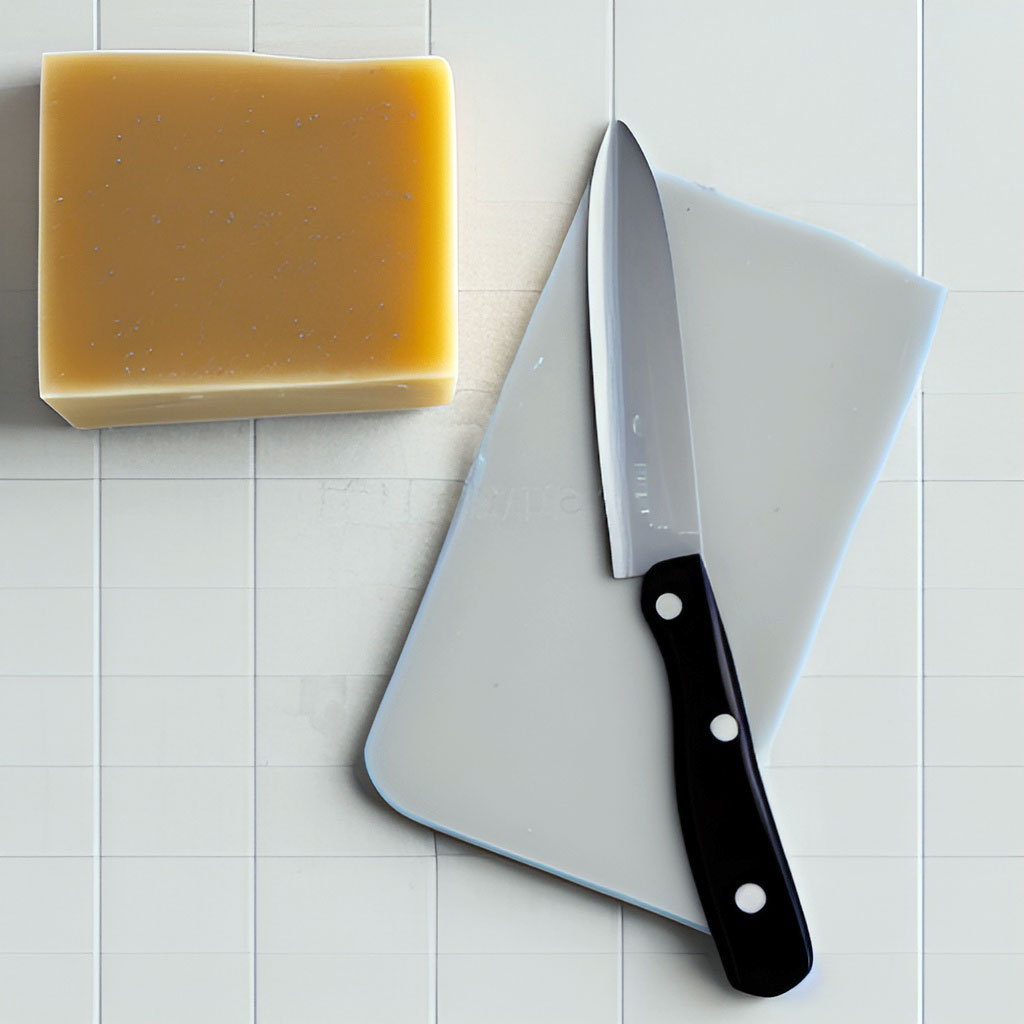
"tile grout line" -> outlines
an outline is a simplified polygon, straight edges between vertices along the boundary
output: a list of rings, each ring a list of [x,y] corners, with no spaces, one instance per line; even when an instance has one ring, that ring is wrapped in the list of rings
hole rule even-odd
[[[101,513],[102,509],[101,452],[101,431],[95,431],[93,450],[93,588],[93,648],[92,652],[93,702],[93,901],[93,989],[92,1014],[95,1024],[100,1024],[102,1017],[102,747],[102,709],[101,614]]]
[[[257,844],[258,772],[257,708],[258,704],[257,661],[257,629],[256,620],[257,604],[256,581],[257,535],[256,506],[256,419],[250,420],[250,469],[251,473],[249,493],[251,533],[251,606],[252,646],[251,653],[252,665],[252,770],[253,774],[252,803],[252,838],[253,864],[252,887],[251,944],[251,988],[252,996],[251,1017],[253,1024],[257,1022],[258,966],[256,934],[257,922],[257,887],[258,867]]]
[[[918,387],[919,393],[917,435],[917,585],[918,591],[917,614],[917,746],[919,758],[918,777],[918,917],[918,1007],[920,1024],[925,1024],[926,1015],[925,898],[926,845],[925,780],[926,774],[925,725],[926,703],[925,678],[925,473],[924,458],[925,396],[923,374]],[[924,133],[925,129],[925,0],[917,0],[917,199],[917,270],[923,277],[925,260],[925,195],[924,191],[925,171]]]

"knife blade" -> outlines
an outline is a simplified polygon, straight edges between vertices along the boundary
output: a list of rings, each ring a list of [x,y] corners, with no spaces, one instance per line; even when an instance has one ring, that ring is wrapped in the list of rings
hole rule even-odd
[[[614,121],[604,137],[593,171],[588,214],[588,292],[596,432],[613,573],[616,578],[641,576],[640,609],[664,660],[671,699],[676,803],[691,873],[729,983],[741,991],[769,997],[789,990],[807,975],[814,959],[804,915],[761,780],[730,648],[702,555],[699,491],[671,251],[656,181],[641,148],[625,123]]]

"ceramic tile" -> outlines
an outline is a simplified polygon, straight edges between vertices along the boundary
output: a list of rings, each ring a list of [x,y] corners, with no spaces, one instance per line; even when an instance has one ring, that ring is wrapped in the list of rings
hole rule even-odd
[[[582,191],[582,183],[579,192],[559,202],[519,201],[480,201],[468,197],[463,189],[458,212],[460,229],[459,280],[461,289],[475,291],[540,291],[545,284],[575,213]],[[590,166],[582,161],[576,173],[589,174]]]
[[[840,587],[863,587],[914,588],[917,582],[918,514],[918,484],[907,482],[879,482],[869,495],[840,567],[836,585]]]
[[[236,953],[118,954],[106,953],[102,959],[102,1018],[105,1024],[136,1024],[143,1018],[147,1024],[181,1024],[184,1020],[196,1024],[248,1024],[252,1019],[252,972],[250,955]]]
[[[264,0],[255,7],[255,48],[260,52],[290,54],[300,56],[342,58],[371,57],[395,57],[425,54],[428,49],[428,6],[426,0],[386,0],[369,5],[356,0],[344,0],[327,5],[311,0]]]
[[[491,1024],[516,1024],[528,1020],[533,1024],[564,1024],[568,1021],[585,1021],[589,1024],[615,1024],[619,1019],[619,954],[565,954],[557,956],[518,953],[499,956],[446,954],[438,957],[438,1018],[448,1024],[472,1024],[485,1019]]]
[[[882,766],[917,764],[917,680],[912,677],[837,677],[805,676],[799,682],[770,751],[770,763],[776,767],[799,765],[845,766],[861,765]]]
[[[248,420],[210,423],[164,424],[156,426],[110,428],[102,432],[101,451],[101,465],[104,478],[175,479],[200,478],[248,478],[251,474],[251,444],[252,422]]]
[[[333,416],[275,418],[257,421],[256,462],[259,477],[342,478],[360,477],[375,478],[464,480],[481,440],[494,403],[492,395],[460,390],[451,405],[419,410],[379,413],[355,413]]]
[[[963,765],[1024,766],[1024,749],[1020,740],[1024,732],[1024,677],[992,678],[966,677],[928,677],[925,682],[927,712],[924,719],[924,744],[926,763],[930,765]]]
[[[261,855],[292,856],[433,856],[434,849],[432,832],[398,814],[380,798],[361,769],[333,766],[329,767],[269,767],[257,769],[257,853]]]
[[[925,903],[924,923],[926,952],[984,954],[1024,953],[1024,857],[940,857],[928,856],[924,865]]]
[[[0,534],[0,585],[7,587],[91,587],[93,572],[92,516],[93,510],[93,486],[91,481],[0,481],[0,521],[5,525]]]
[[[612,899],[498,856],[483,854],[438,859],[438,949],[440,954],[549,954],[618,953],[619,904]]]
[[[929,394],[925,400],[925,426],[927,441],[924,450],[925,480],[1024,480],[1024,431],[1019,430],[1024,418],[1024,394]]]
[[[681,953],[704,956],[714,955],[714,945],[710,935],[643,909],[623,904],[622,911],[622,949],[624,954],[637,953]]]
[[[1001,676],[1024,675],[1024,634],[1019,627],[1024,618],[1024,590],[931,589],[927,592],[924,609],[925,664],[930,675],[945,676]]]
[[[256,612],[259,643],[257,650],[257,670],[260,675],[326,675],[334,673],[362,675],[390,675],[420,600],[420,590],[393,586],[340,586],[332,589],[267,589],[259,591]]]
[[[345,479],[337,480],[261,480],[258,487],[256,517],[258,527],[256,559],[259,587],[327,587],[360,583],[416,587],[422,590],[430,576],[463,486],[451,481],[415,481]]]
[[[250,483],[242,480],[108,480],[102,486],[101,525],[102,576],[104,587],[244,587],[250,585],[252,557]]]
[[[387,682],[386,678],[379,676],[260,676],[257,680],[257,762],[261,765],[350,765],[361,763],[363,746]]]
[[[0,414],[0,477],[11,479],[88,479],[92,477],[95,457],[95,432],[74,430],[35,394],[20,392],[16,394],[0,394],[3,410]]]
[[[460,387],[494,393],[500,391],[539,297],[539,292],[534,290],[512,291],[497,290],[475,291],[462,290],[459,297],[460,363]]]
[[[105,953],[247,953],[251,947],[251,935],[253,878],[251,857],[140,857],[104,857],[102,868],[103,904],[103,944]]]
[[[252,592],[244,589],[105,589],[103,593],[102,640],[104,674],[137,676],[142,675],[246,675],[252,672]]]
[[[459,86],[456,92],[457,119],[468,127],[460,139],[459,169],[462,193],[477,200],[573,202],[581,195],[607,121],[611,64],[606,6],[578,0],[552,5],[541,0],[525,0],[501,15],[470,0],[433,0],[431,8],[432,50],[450,60]],[[557,90],[558,103],[550,102],[553,90]]]
[[[0,954],[24,953],[91,953],[93,948],[93,866],[91,857],[0,857]]]
[[[930,588],[1024,588],[1024,482],[936,482],[925,484],[925,584]]]
[[[957,289],[1018,289],[1024,279],[1024,241],[1016,227],[1024,215],[1024,200],[1017,186],[1024,164],[1024,149],[1015,133],[1005,131],[1017,112],[1014,97],[1024,89],[1024,71],[1018,57],[1024,38],[1024,11],[1012,3],[998,5],[998,28],[971,8],[951,0],[929,0],[925,29],[924,76],[927,86],[924,129],[926,258],[929,274]],[[984,238],[984,244],[970,244]]]
[[[784,847],[790,856],[915,856],[917,851],[917,769],[913,767],[858,767],[815,768],[811,767],[767,768],[762,774]]]
[[[20,955],[0,955],[0,989],[3,993],[4,1007],[10,1021],[20,1024],[93,1024],[93,957],[89,954],[50,954]]]
[[[93,703],[93,679],[86,676],[60,677],[0,677],[0,765],[17,765],[81,766],[91,764],[93,759],[92,713]]]
[[[842,31],[836,31],[836,10],[805,0],[777,10],[751,0],[730,4],[686,4],[667,9],[655,0],[635,0],[616,11],[616,115],[631,124],[653,163],[747,200],[774,208],[799,201],[821,226],[832,227],[833,210],[840,215],[842,228],[860,242],[859,219],[848,215],[862,207],[882,207],[904,215],[915,204],[917,87],[914,60],[917,30],[914,5],[843,5]],[[872,75],[864,80],[864,53],[871,53]],[[916,234],[911,217],[902,216],[909,240]],[[700,102],[679,103],[680,96],[700,96]],[[699,18],[700,32],[692,31],[694,17]],[[811,152],[814,158],[793,158]]]
[[[122,49],[251,50],[252,0],[179,0],[172,6],[153,0],[103,0],[100,16],[100,38],[103,49]]]
[[[126,677],[108,676],[103,679],[102,714],[103,761],[107,766],[172,765],[209,766],[251,765],[253,760],[253,682],[250,676],[181,677]]]
[[[58,589],[54,588],[0,589],[0,620],[3,624],[3,642],[0,646],[0,675],[44,676],[89,674],[92,670],[93,598],[92,588]]]
[[[917,954],[838,954],[817,956],[811,975],[793,991],[772,999],[757,999],[729,989],[716,957],[673,953],[630,953],[625,956],[623,984],[623,1018],[631,1024],[666,1024],[691,1019],[707,1024],[729,1024],[734,1021],[752,1019],[769,1024],[863,1024],[864,1020],[879,1024],[907,1024],[918,1019]]]
[[[260,858],[257,874],[257,947],[262,954],[354,954],[421,955],[430,952],[434,942],[435,866],[433,857],[339,858],[274,858]]]
[[[0,822],[5,823],[0,830],[0,856],[88,856],[92,854],[93,836],[93,784],[92,769],[88,767],[0,767]]]
[[[983,767],[933,767],[925,769],[925,789],[926,855],[934,856],[1021,856],[1024,852],[1024,819],[1012,809],[1017,808],[1024,783],[1024,767],[987,766]],[[1024,744],[1018,749],[1024,753]]]
[[[1016,1024],[1024,1018],[1024,989],[1019,982],[1024,972],[1024,954],[993,954],[982,956],[936,954],[927,955],[924,961],[925,1001],[928,1024],[957,1024],[974,1019],[983,1020],[988,1024]]]
[[[925,390],[929,395],[967,393],[992,394],[1024,391],[1024,349],[1019,340],[1024,332],[1024,292],[999,292],[977,293],[951,291],[947,297],[931,353],[925,368],[924,379]]]
[[[110,856],[251,856],[253,845],[253,769],[234,767],[107,767],[102,771],[103,854]]]
[[[918,641],[917,624],[917,595],[913,588],[888,589],[836,587],[829,600],[804,668],[804,674],[819,676],[910,676],[916,674]]]
[[[261,1024],[335,1024],[339,1021],[357,1021],[362,1024],[425,1024],[434,1021],[433,960],[425,955],[283,955],[260,953],[257,959],[257,1017]]]

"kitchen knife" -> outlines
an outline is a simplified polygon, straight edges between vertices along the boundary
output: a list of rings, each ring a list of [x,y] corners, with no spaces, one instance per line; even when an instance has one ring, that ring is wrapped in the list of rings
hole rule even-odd
[[[806,976],[812,965],[811,943],[800,903],[762,784],[727,637],[703,560],[695,459],[671,254],[659,193],[648,162],[630,130],[618,120],[609,127],[594,166],[588,212],[588,290],[596,431],[614,577],[643,576],[639,606],[664,659],[671,699],[676,801],[691,873],[727,977],[735,988],[755,995],[772,996],[789,990]]]

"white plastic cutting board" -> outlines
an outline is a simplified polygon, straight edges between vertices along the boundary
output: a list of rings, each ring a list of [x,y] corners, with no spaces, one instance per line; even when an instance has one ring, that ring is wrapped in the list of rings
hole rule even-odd
[[[667,690],[659,655],[639,612],[639,581],[611,578],[594,434],[586,296],[586,208],[585,194],[510,372],[432,579],[367,741],[365,762],[376,788],[398,811],[435,828],[703,929],[703,916],[689,873],[674,804]],[[848,539],[915,387],[942,305],[944,290],[838,236],[747,206],[689,182],[658,174],[674,259],[687,366],[706,560],[731,643],[755,741],[763,757],[809,646]]]

